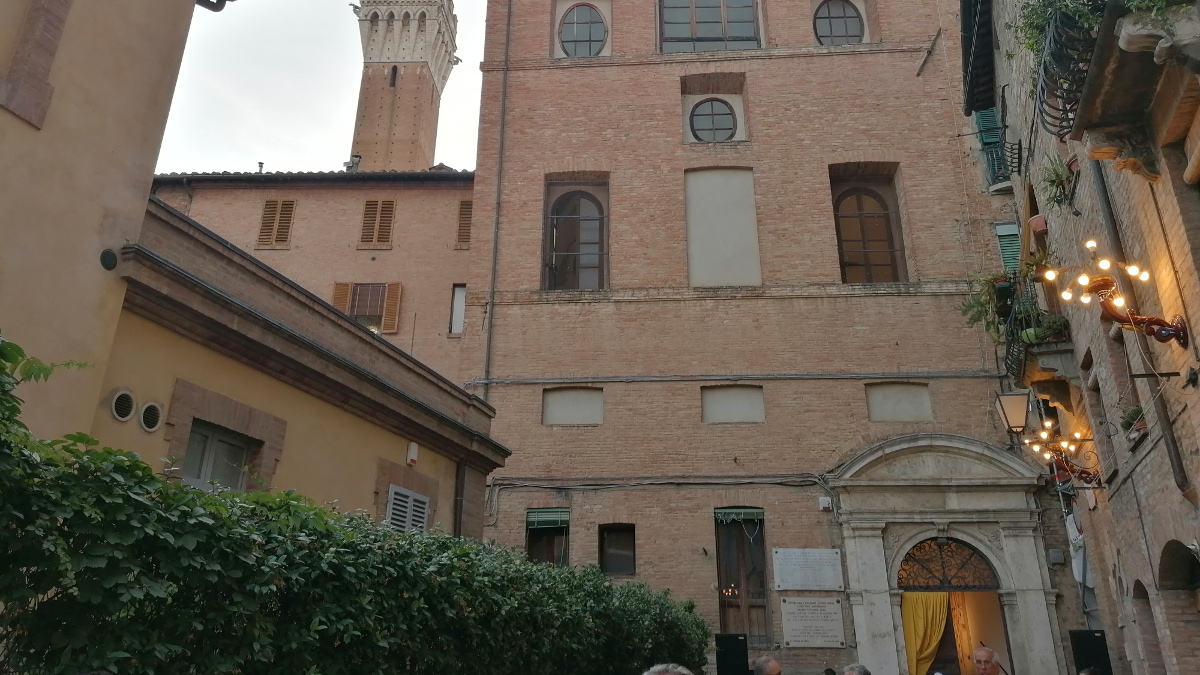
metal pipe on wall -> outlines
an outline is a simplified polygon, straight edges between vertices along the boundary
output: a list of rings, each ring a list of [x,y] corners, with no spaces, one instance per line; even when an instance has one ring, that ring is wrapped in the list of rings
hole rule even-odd
[[[1197,494],[1189,479],[1184,465],[1168,408],[1161,394],[1161,386],[1157,379],[1151,378],[1147,382],[1153,403],[1153,408],[1161,429],[1163,441],[1169,460],[1174,481],[1177,487],[1189,502],[1197,505]],[[1122,262],[1127,262],[1108,189],[1100,162],[1090,158],[1085,160],[1099,197],[1100,211],[1106,239],[1113,257]],[[1118,273],[1116,277],[1122,295],[1126,300],[1126,305],[1131,313],[1137,313],[1138,309],[1136,295],[1128,280]],[[1155,370],[1150,358],[1149,342],[1142,332],[1134,331],[1145,368],[1151,371]]]

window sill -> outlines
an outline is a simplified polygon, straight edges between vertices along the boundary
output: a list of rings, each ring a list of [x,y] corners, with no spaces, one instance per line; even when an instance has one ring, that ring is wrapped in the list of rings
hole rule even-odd
[[[542,426],[550,428],[593,428],[602,426],[602,423],[574,424],[544,424],[543,422]]]
[[[361,244],[361,243],[356,246],[357,250],[389,250],[393,248],[392,244],[388,243],[384,244]]]
[[[460,339],[463,337],[463,333],[449,333],[446,335],[447,339]]]
[[[254,250],[286,250],[290,249],[290,243],[286,244],[258,244],[254,246]]]
[[[454,250],[468,250],[470,249],[470,245],[468,244],[458,243],[454,246]]]
[[[684,145],[688,147],[700,147],[708,149],[729,148],[745,148],[752,147],[752,141],[745,139],[733,140],[717,142],[708,142],[696,140],[686,140]]]
[[[714,422],[702,422],[707,426],[759,426],[765,424],[765,420],[763,421],[748,421]]]

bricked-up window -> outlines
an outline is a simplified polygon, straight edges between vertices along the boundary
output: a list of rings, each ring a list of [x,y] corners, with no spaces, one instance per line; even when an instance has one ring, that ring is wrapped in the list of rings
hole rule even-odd
[[[767,600],[764,525],[763,509],[747,507],[729,507],[715,509],[717,545],[718,583],[721,632],[746,634],[750,647],[765,647],[770,644],[769,627],[766,610]]]
[[[569,565],[569,527],[570,513],[568,508],[538,508],[528,510],[526,526],[527,555],[531,561],[562,565]]]
[[[294,219],[296,202],[292,200],[266,200],[264,205],[260,221],[260,228],[256,243],[257,247],[272,247],[289,244]]]
[[[568,387],[560,387],[543,390],[543,409],[542,424],[547,425],[598,425],[603,423],[604,413],[604,390],[600,388]]]
[[[606,238],[607,222],[606,215],[607,185],[560,184],[551,182],[548,186],[548,204],[545,239],[545,278],[544,286],[546,290],[598,290],[606,287]]]
[[[864,36],[864,25],[861,14],[855,6],[847,0],[826,0],[818,8],[814,16],[814,30],[821,45],[832,46],[861,43]]]
[[[894,185],[894,176],[899,164],[886,162],[857,162],[830,165],[836,237],[838,246],[842,280],[846,283],[883,283],[907,281],[897,195]]]
[[[225,428],[196,420],[192,423],[188,446],[181,468],[183,481],[188,485],[210,491],[221,489],[242,490],[245,484],[245,468],[250,458],[250,453],[261,444],[254,440]]]
[[[750,169],[704,169],[685,172],[686,222],[689,284],[693,287],[758,286],[762,283],[753,175]]]
[[[611,576],[633,576],[636,572],[635,529],[634,524],[605,524],[599,526],[600,546],[599,566],[604,573]]]
[[[395,200],[370,200],[365,203],[359,242],[360,247],[390,246],[392,239],[393,224],[395,215]]]
[[[464,250],[469,249],[471,238],[471,223],[473,215],[473,201],[469,200],[460,201],[458,217],[458,229],[457,227],[455,250]]]
[[[701,387],[702,421],[709,424],[730,423],[765,423],[765,406],[762,386],[724,385]]]
[[[334,290],[331,304],[364,326],[377,333],[396,333],[398,329],[399,306],[402,288],[400,283],[369,283],[365,284],[338,282],[334,284]]]
[[[760,47],[756,11],[754,0],[661,0],[661,29],[662,51],[666,53],[756,49]]]
[[[868,417],[871,422],[897,422],[934,421],[928,383],[923,383],[882,382],[865,384]]]

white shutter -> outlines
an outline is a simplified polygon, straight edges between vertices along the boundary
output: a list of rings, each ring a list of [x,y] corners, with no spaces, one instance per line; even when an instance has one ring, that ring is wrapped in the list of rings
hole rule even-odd
[[[403,532],[411,530],[425,530],[428,517],[429,499],[424,496],[392,484],[389,489],[389,495],[385,522],[393,529],[399,532]]]

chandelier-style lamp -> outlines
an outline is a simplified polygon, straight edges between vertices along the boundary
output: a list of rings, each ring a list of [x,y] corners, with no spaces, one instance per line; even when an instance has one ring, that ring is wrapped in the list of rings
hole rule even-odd
[[[1059,269],[1047,269],[1042,272],[1043,279],[1052,280],[1060,276],[1071,276],[1069,283],[1061,293],[1061,298],[1067,302],[1076,299],[1074,288],[1078,285],[1079,292],[1077,298],[1081,304],[1089,304],[1095,299],[1100,307],[1102,317],[1119,325],[1126,330],[1141,332],[1162,343],[1173,342],[1186,349],[1189,343],[1189,333],[1187,325],[1182,316],[1176,315],[1170,323],[1162,318],[1137,315],[1126,307],[1126,300],[1120,295],[1117,281],[1110,271],[1115,271],[1113,267],[1122,268],[1131,277],[1144,282],[1149,280],[1150,274],[1136,265],[1116,262],[1096,255],[1097,244],[1096,240],[1087,240],[1084,245],[1090,254],[1089,265]]]
[[[1100,480],[1099,473],[1082,465],[1085,461],[1094,464],[1097,460],[1096,453],[1081,449],[1084,443],[1093,442],[1092,438],[1084,438],[1080,432],[1076,432],[1069,436],[1063,436],[1057,423],[1052,419],[1044,419],[1040,427],[1033,433],[1022,437],[1022,442],[1035,456],[1051,465],[1055,480],[1060,484],[1069,484],[1074,478],[1087,485],[1096,485]]]

